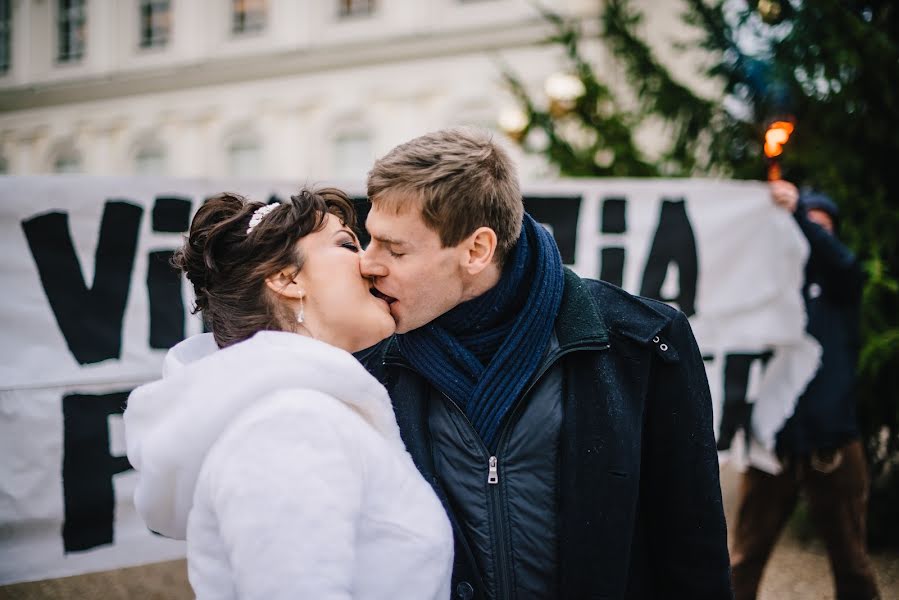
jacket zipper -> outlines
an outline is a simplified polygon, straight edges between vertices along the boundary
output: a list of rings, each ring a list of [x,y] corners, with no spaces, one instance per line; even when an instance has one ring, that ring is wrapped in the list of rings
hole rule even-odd
[[[497,445],[497,455],[492,455],[489,450],[477,434],[477,431],[469,418],[457,403],[441,392],[449,406],[461,416],[475,434],[482,457],[486,457],[487,471],[488,518],[493,527],[494,537],[493,549],[497,575],[496,582],[496,598],[502,599],[511,598],[511,579],[507,561],[508,551],[506,541],[505,523],[501,506],[501,494],[499,472],[499,462],[498,455],[500,449]]]
[[[488,469],[488,475],[487,484],[498,484],[497,456],[492,456],[489,458]]]
[[[496,539],[494,546],[496,569],[498,571],[496,597],[503,599],[512,597],[511,570],[506,566],[508,557],[511,552],[507,545],[505,526],[500,499],[499,457],[504,444],[515,422],[526,397],[546,372],[551,367],[562,357],[572,352],[580,350],[604,350],[609,348],[609,343],[598,346],[588,346],[558,350],[547,358],[531,382],[520,395],[500,434],[495,455],[491,455],[488,449],[478,435],[475,436],[479,443],[482,455],[487,457],[487,477],[490,520],[493,525]],[[473,431],[477,434],[475,427],[463,410],[449,396],[441,392],[453,410],[457,411]],[[416,372],[412,368],[404,364],[397,362],[391,364]]]
[[[492,512],[491,518],[495,525],[494,529],[497,533],[497,540],[495,546],[497,569],[500,575],[497,579],[497,598],[512,598],[513,594],[510,568],[506,566],[511,553],[507,543],[504,514],[500,501],[499,476],[498,470],[499,464],[498,457],[503,449],[509,434],[517,420],[525,399],[536,384],[549,369],[561,358],[576,349],[558,350],[547,358],[531,382],[520,395],[502,429],[496,448],[496,456],[491,456],[488,463],[488,484],[496,485],[495,491],[490,494]],[[609,347],[608,344],[596,349],[605,349]]]

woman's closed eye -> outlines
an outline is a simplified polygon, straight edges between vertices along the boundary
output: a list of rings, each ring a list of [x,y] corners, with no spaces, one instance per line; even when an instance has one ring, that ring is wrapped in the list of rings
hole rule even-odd
[[[360,248],[358,243],[352,240],[347,240],[340,243],[341,247],[346,248],[356,253],[360,252]]]

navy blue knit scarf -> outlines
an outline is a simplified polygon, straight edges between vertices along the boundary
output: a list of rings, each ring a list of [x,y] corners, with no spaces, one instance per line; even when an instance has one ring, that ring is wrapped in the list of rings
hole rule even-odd
[[[425,326],[397,337],[399,350],[415,369],[433,385],[462,407],[488,448],[494,451],[499,426],[504,416],[535,374],[550,339],[562,296],[564,276],[560,254],[551,234],[525,213],[521,234],[507,261],[498,284],[482,295],[457,306]]]

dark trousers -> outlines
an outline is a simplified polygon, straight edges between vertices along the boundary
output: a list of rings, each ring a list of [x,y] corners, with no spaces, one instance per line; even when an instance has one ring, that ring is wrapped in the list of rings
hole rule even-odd
[[[736,600],[750,600],[755,598],[763,570],[778,537],[796,505],[800,490],[805,491],[814,525],[826,544],[838,600],[870,600],[879,597],[873,570],[866,549],[866,509],[868,489],[867,467],[860,441],[853,441],[835,452],[825,455],[818,454],[786,461],[782,473],[774,476],[751,467],[743,476],[731,557],[733,586]]]

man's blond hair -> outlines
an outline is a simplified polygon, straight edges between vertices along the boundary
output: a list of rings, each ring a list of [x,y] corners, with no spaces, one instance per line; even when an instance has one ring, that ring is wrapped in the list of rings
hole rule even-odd
[[[501,265],[519,238],[524,210],[516,169],[511,157],[493,138],[489,132],[469,127],[458,127],[426,134],[396,147],[375,163],[368,176],[367,195],[372,204],[399,213],[417,205],[420,209],[424,223],[438,234],[444,247],[456,246],[478,228],[485,226],[494,230],[498,238],[496,258]]]

